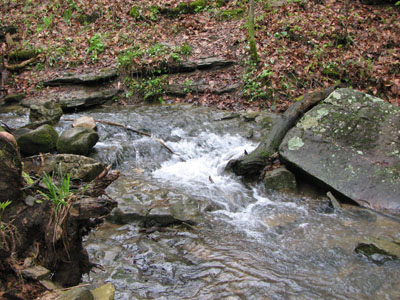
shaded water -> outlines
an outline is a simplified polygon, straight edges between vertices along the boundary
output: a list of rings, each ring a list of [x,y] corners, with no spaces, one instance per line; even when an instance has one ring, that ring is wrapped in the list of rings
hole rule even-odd
[[[186,219],[195,221],[197,225],[161,227],[144,233],[140,222],[132,220],[122,225],[107,222],[87,238],[86,247],[93,261],[103,266],[105,270],[96,272],[85,278],[86,282],[112,282],[117,290],[116,299],[350,299],[400,299],[400,262],[386,259],[377,264],[354,252],[357,242],[368,236],[400,239],[400,224],[368,211],[353,209],[338,213],[328,210],[324,201],[311,199],[303,195],[267,195],[261,186],[244,185],[238,178],[223,171],[228,160],[254,148],[258,137],[247,139],[260,131],[260,124],[236,120],[214,121],[224,114],[209,109],[184,106],[156,106],[109,111],[96,110],[87,113],[95,118],[122,123],[137,129],[145,130],[163,139],[177,154],[172,155],[151,138],[138,136],[118,128],[99,124],[100,142],[96,146],[96,156],[122,171],[123,176],[106,191],[120,204],[122,210],[132,212],[170,203]],[[62,122],[59,131],[70,123]]]

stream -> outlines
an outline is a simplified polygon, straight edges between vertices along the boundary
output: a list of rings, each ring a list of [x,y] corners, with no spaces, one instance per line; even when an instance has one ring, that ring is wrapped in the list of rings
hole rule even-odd
[[[365,236],[400,239],[400,224],[372,212],[353,207],[337,213],[329,208],[326,199],[306,189],[294,194],[268,194],[261,185],[245,184],[237,177],[223,170],[229,160],[255,148],[261,136],[263,122],[246,122],[238,118],[219,120],[230,113],[205,108],[180,105],[96,109],[72,116],[90,115],[97,119],[121,123],[163,139],[176,154],[170,153],[154,139],[129,132],[121,128],[98,124],[100,139],[92,156],[120,170],[122,176],[107,189],[108,194],[119,203],[119,215],[106,222],[88,236],[84,244],[93,262],[102,266],[104,270],[96,269],[84,278],[84,283],[112,282],[116,288],[116,299],[268,299],[272,300],[361,299],[400,299],[400,262],[380,257],[373,261],[353,250]],[[187,222],[152,228],[150,219],[147,229],[142,226],[146,218],[138,214],[143,211],[164,218],[172,217]],[[2,120],[10,125],[24,125],[28,120],[21,115],[9,113]],[[60,121],[59,132],[71,122]]]

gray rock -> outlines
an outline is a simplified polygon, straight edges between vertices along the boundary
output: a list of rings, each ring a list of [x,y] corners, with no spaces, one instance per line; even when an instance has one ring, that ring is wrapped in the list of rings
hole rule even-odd
[[[85,127],[91,129],[96,129],[96,123],[93,117],[87,116],[82,116],[81,118],[75,119],[72,125],[74,127]]]
[[[294,174],[288,170],[283,166],[273,170],[266,173],[264,178],[263,181],[266,188],[266,189],[270,190],[274,190],[278,191],[285,190],[295,191],[297,188],[296,180]]]
[[[59,95],[58,101],[64,111],[70,111],[74,110],[85,109],[95,106],[103,104],[108,100],[110,100],[114,97],[119,93],[119,89],[110,89],[106,90],[99,91],[87,90],[79,90],[73,91]]]
[[[109,81],[117,77],[118,75],[118,69],[109,69],[98,72],[94,72],[82,74],[68,74],[64,76],[49,80],[42,82],[46,86],[54,86],[70,84],[83,84],[88,85],[101,83]]]
[[[21,271],[21,274],[26,278],[32,279],[35,280],[48,279],[51,273],[48,269],[47,269],[39,265],[35,266],[34,266],[26,268]]]
[[[94,298],[92,294],[88,288],[82,287],[76,287],[64,293],[60,296],[56,299],[58,300],[94,300]]]
[[[61,106],[59,104],[52,101],[49,101],[42,104],[35,104],[30,106],[29,120],[33,123],[38,123],[54,125],[59,121],[63,113],[62,110]]]
[[[99,138],[97,132],[91,129],[83,127],[78,127],[74,128],[71,128],[64,131],[59,138],[57,144],[57,151],[60,153],[76,154],[83,155],[88,155],[91,150],[97,142]]]
[[[296,127],[292,128],[285,137],[279,149],[280,155],[282,159],[300,169],[344,195],[352,199],[361,205],[377,209],[389,210],[393,213],[400,213],[400,108],[391,105],[378,98],[350,89],[341,89],[335,91],[319,105],[315,107],[303,116]]]
[[[60,165],[63,175],[68,173],[71,175],[71,179],[79,179],[88,182],[94,179],[104,170],[106,166],[104,164],[86,156],[70,154],[59,154],[54,158],[56,159],[51,161],[53,170],[58,171]]]
[[[51,152],[56,149],[56,145],[58,138],[58,134],[56,130],[51,126],[47,124],[41,126],[36,129],[32,130],[21,135],[16,139],[20,148],[21,152],[27,155],[35,155],[35,154]]]

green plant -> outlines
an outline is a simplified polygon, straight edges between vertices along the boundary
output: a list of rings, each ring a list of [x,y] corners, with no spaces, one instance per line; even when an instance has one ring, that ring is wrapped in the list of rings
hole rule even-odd
[[[97,33],[89,39],[89,46],[87,50],[87,51],[90,55],[90,56],[93,61],[97,61],[98,59],[98,54],[104,51],[105,50],[105,46],[104,45],[100,34]]]
[[[0,229],[2,232],[5,228],[3,223],[2,222],[2,217],[5,210],[12,202],[13,201],[7,201],[5,202],[1,202],[0,205]]]
[[[181,45],[179,50],[180,54],[181,54],[185,56],[189,56],[191,55],[193,51],[193,47],[189,44],[185,43],[186,44]]]
[[[143,97],[146,102],[157,102],[163,103],[162,95],[165,93],[165,88],[167,84],[166,76],[160,76],[156,77],[152,77],[136,80],[138,79],[131,79],[128,83],[129,87],[130,85],[131,94],[136,93]]]
[[[60,167],[60,173],[59,184],[56,185],[54,175],[51,176],[46,173],[45,172],[42,179],[48,191],[46,192],[39,191],[42,196],[46,199],[54,203],[55,207],[55,215],[57,216],[59,210],[61,206],[66,206],[67,202],[71,196],[72,192],[70,188],[70,174],[63,175]]]
[[[242,91],[244,96],[249,99],[250,102],[256,100],[270,97],[272,93],[270,88],[268,86],[270,82],[270,77],[275,73],[271,69],[266,63],[263,70],[259,71],[257,69],[256,64],[250,64],[246,72],[243,76],[243,87]]]

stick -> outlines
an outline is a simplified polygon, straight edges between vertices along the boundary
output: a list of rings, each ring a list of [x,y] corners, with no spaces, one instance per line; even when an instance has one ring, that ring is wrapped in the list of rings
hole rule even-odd
[[[134,129],[122,124],[109,121],[98,120],[94,120],[95,122],[104,124],[114,126],[120,127],[138,134],[141,135],[147,136],[153,139],[159,143],[165,148],[172,154],[175,154],[173,150],[165,144],[165,142],[158,138],[157,138],[150,134],[145,132]],[[74,121],[74,119],[71,119],[67,118],[62,120],[69,121]]]

